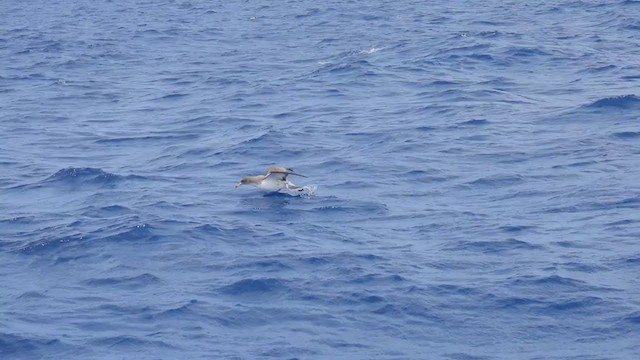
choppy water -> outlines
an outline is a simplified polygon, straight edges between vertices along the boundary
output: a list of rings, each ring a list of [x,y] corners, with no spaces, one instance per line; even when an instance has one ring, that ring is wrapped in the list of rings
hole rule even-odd
[[[201,1],[6,1],[0,3],[0,314],[0,359],[565,359],[639,359],[640,352],[640,3],[636,1],[457,1],[243,2]],[[261,173],[272,164],[292,167],[309,178],[297,182],[319,186],[316,197],[267,196],[251,188],[233,189],[241,176]]]

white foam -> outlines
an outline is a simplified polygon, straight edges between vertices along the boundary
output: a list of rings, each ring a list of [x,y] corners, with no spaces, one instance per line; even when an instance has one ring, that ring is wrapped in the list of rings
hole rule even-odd
[[[286,192],[290,195],[294,196],[307,197],[312,197],[316,195],[318,187],[317,185],[306,185],[301,187],[302,190],[298,189],[299,190],[287,190]]]
[[[362,50],[360,50],[360,53],[365,54],[372,54],[377,52],[385,48],[381,47],[377,48],[375,47],[371,47],[370,49]]]

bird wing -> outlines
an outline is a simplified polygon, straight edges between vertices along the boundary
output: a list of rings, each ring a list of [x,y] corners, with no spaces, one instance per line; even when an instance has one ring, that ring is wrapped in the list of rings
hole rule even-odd
[[[287,178],[285,177],[289,175],[294,175],[303,177],[307,177],[306,176],[296,173],[295,173],[293,169],[289,168],[273,166],[268,169],[267,176],[271,176],[273,174],[275,175],[280,174],[280,176],[284,175],[284,177],[279,178],[283,180]]]
[[[266,175],[265,180],[270,179],[274,179],[282,181],[286,181],[287,177],[290,174],[286,172],[268,172],[267,177]]]

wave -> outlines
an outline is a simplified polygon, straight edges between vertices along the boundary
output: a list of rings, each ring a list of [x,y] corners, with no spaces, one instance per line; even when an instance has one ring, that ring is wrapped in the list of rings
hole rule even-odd
[[[22,359],[32,359],[41,358],[42,355],[63,351],[69,346],[55,338],[48,339],[44,338],[37,338],[20,336],[12,334],[0,333],[0,353],[3,357],[8,356],[9,358]]]
[[[597,297],[589,296],[585,296],[587,297],[582,297],[565,299],[552,302],[547,304],[543,307],[543,311],[547,314],[559,313],[574,312],[583,312],[596,306],[601,305],[605,303],[601,298]]]
[[[159,237],[148,224],[143,223],[139,224],[139,218],[134,215],[127,218],[114,225],[99,228],[93,231],[86,232],[74,231],[64,231],[73,226],[63,225],[54,226],[42,229],[35,235],[36,239],[26,242],[17,242],[10,244],[14,249],[13,251],[27,255],[45,255],[68,247],[91,246],[87,244],[97,241],[116,242],[141,242],[157,240]],[[72,257],[59,257],[56,262],[65,262],[76,258]],[[68,234],[61,234],[58,236],[52,237],[47,234],[52,233],[60,233],[63,232],[68,232]],[[137,225],[131,225],[131,222],[138,223]]]
[[[371,312],[378,315],[383,315],[391,317],[400,318],[409,317],[414,319],[414,321],[430,321],[441,322],[445,320],[432,308],[416,302],[417,303],[395,304],[386,304]]]
[[[606,210],[627,208],[631,209],[640,208],[640,195],[631,197],[614,200],[599,202],[584,202],[573,205],[567,205],[559,207],[554,207],[541,210],[545,213],[572,213],[592,211]]]
[[[82,214],[86,216],[97,217],[103,217],[107,216],[111,217],[119,215],[133,214],[133,210],[125,206],[115,204],[113,205],[109,205],[98,207],[93,206],[88,209]]]
[[[622,139],[635,139],[640,138],[640,132],[626,131],[622,131],[624,132],[617,132],[613,134],[614,137]]]
[[[176,347],[167,342],[156,340],[148,340],[144,338],[134,336],[130,336],[120,335],[122,336],[107,337],[99,338],[91,341],[91,343],[102,347],[128,349],[138,351],[142,348],[147,348],[156,350],[160,348],[171,349],[175,349]]]
[[[497,176],[492,176],[480,178],[473,181],[467,184],[476,187],[498,187],[509,186],[519,184],[525,181],[525,177],[518,175],[495,175]]]
[[[522,297],[502,297],[494,301],[495,306],[500,309],[518,309],[520,310],[534,306],[538,306],[544,304],[544,301],[532,298]]]
[[[502,253],[510,251],[527,251],[544,249],[544,247],[539,245],[529,243],[525,241],[510,238],[502,241],[463,241],[454,246],[452,249],[464,251],[465,250],[476,252],[489,253]]]
[[[54,174],[48,177],[45,181],[49,182],[72,183],[93,183],[106,184],[115,182],[120,178],[119,176],[102,170],[98,168],[65,168],[58,171]]]
[[[640,266],[640,253],[638,254],[623,257],[617,260],[616,262],[621,265],[626,266]]]
[[[174,100],[189,96],[189,94],[181,93],[171,93],[173,94],[168,94],[155,99],[153,100]]]
[[[521,287],[531,290],[540,289],[551,291],[561,290],[566,291],[585,291],[590,290],[609,291],[613,288],[599,287],[591,285],[584,281],[556,275],[544,276],[533,276],[529,275],[510,279],[510,286]]]
[[[33,291],[27,291],[16,298],[21,299],[42,299],[46,298],[46,296],[43,292]]]
[[[514,57],[525,58],[537,56],[549,55],[549,54],[539,49],[535,48],[513,48],[515,49],[510,49],[505,52],[506,54]]]
[[[329,213],[366,214],[367,216],[376,215],[382,215],[387,213],[388,209],[386,205],[381,203],[353,200],[345,202],[337,202],[325,199],[320,205],[312,210],[324,213]]]
[[[66,246],[70,243],[76,243],[85,240],[85,236],[81,234],[72,234],[74,235],[63,236],[36,240],[28,243],[25,245],[18,245],[19,247],[16,251],[25,255],[33,255],[49,253],[50,252]],[[57,231],[54,229],[46,229],[52,232]]]
[[[624,321],[626,321],[630,323],[640,327],[640,311],[632,313],[629,315],[624,317]]]
[[[150,318],[155,320],[160,319],[184,319],[187,317],[193,317],[198,318],[202,316],[194,309],[199,303],[197,300],[193,299],[187,303],[183,305],[158,312],[150,316]]]
[[[116,234],[104,237],[99,238],[96,240],[102,240],[110,242],[130,242],[134,241],[138,242],[155,240],[159,237],[152,230],[151,226],[147,224],[139,224],[132,227],[125,228],[125,230],[116,233]],[[98,232],[101,233],[102,229]]]
[[[262,259],[260,260],[248,260],[236,263],[226,266],[226,269],[259,269],[260,272],[275,272],[285,270],[291,270],[292,268],[281,261],[277,260]]]
[[[153,275],[148,273],[145,273],[137,276],[127,277],[94,278],[83,281],[84,285],[95,287],[115,287],[129,289],[138,289],[143,288],[147,286],[156,284],[160,282],[160,279]]]
[[[465,121],[458,124],[458,125],[467,126],[481,126],[488,125],[490,122],[488,120],[484,119],[474,119],[466,121]]]
[[[519,312],[530,312],[547,315],[562,315],[568,313],[575,313],[596,312],[599,306],[605,305],[605,301],[599,297],[589,296],[568,297],[564,299],[549,301],[542,297],[538,299],[534,298],[522,297],[517,296],[515,297],[501,297],[494,301],[495,308],[504,310],[516,310]]]
[[[241,280],[229,285],[225,286],[220,289],[225,294],[236,296],[249,296],[266,295],[285,292],[289,288],[284,280],[272,278],[264,278],[254,279],[250,278]]]
[[[100,139],[95,141],[95,143],[100,144],[114,144],[129,143],[140,142],[141,143],[153,141],[164,141],[168,142],[185,141],[198,139],[199,135],[195,134],[186,134],[184,135],[150,135],[144,136],[122,137],[117,137]]]
[[[506,225],[508,226],[503,226],[499,228],[501,230],[508,233],[522,232],[523,231],[535,228],[535,226],[519,225]]]
[[[123,180],[140,179],[145,179],[144,177],[133,175],[124,176],[111,173],[98,168],[93,168],[89,167],[85,168],[78,168],[73,167],[62,169],[38,183],[31,185],[59,184],[76,186],[80,185],[107,186],[111,186]]]
[[[593,108],[597,109],[610,108],[625,109],[640,108],[640,98],[633,94],[628,95],[623,95],[619,96],[609,97],[602,98],[591,103],[585,106],[587,108]]]
[[[494,358],[492,357],[479,355],[475,354],[461,353],[444,353],[443,356],[448,359],[455,360],[489,360]]]

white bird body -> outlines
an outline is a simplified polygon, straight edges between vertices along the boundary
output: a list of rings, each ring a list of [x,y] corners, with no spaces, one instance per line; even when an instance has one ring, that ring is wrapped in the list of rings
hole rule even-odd
[[[266,175],[248,176],[242,179],[236,186],[236,188],[242,185],[252,185],[262,190],[270,192],[276,192],[285,189],[289,191],[303,191],[304,189],[294,184],[286,178],[291,175],[306,177],[303,175],[295,173],[292,169],[283,167],[270,167],[268,170]]]
[[[272,176],[267,176],[267,177],[260,182],[261,183],[256,184],[257,187],[263,190],[272,192],[280,190],[287,187],[290,181],[286,180],[278,179]]]

